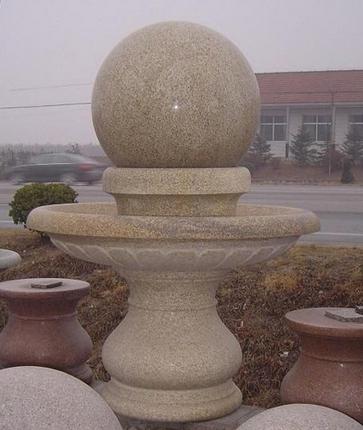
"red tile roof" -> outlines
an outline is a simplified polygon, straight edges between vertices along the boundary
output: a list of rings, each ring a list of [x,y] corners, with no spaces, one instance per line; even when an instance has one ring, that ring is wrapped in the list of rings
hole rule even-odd
[[[328,103],[332,103],[332,98],[336,103],[344,102],[351,103],[361,102],[363,105],[363,70],[342,70],[338,71],[320,71],[298,72],[258,73],[256,75],[260,88],[262,104]]]

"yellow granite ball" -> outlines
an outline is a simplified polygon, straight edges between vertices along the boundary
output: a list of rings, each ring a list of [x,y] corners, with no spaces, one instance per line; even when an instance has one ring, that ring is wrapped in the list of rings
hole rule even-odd
[[[228,167],[237,165],[254,137],[259,113],[259,92],[256,79],[247,61],[237,47],[222,35],[201,25],[183,22],[166,22],[149,26],[133,33],[118,44],[104,61],[97,76],[93,92],[92,107],[93,121],[96,133],[103,148],[117,167],[171,167]]]

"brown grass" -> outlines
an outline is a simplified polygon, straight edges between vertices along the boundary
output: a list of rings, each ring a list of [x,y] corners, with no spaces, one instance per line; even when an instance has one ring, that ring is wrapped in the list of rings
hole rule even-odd
[[[255,183],[285,183],[308,184],[341,184],[342,169],[334,169],[330,177],[324,168],[317,166],[300,167],[290,161],[283,160],[279,168],[277,169],[270,164],[260,167],[252,172],[252,181]],[[355,180],[353,185],[363,184],[363,166],[355,166],[352,170]]]
[[[243,392],[244,403],[268,407],[280,404],[279,387],[283,377],[296,359],[298,354],[298,339],[287,328],[283,318],[285,313],[291,310],[304,307],[331,306],[350,306],[363,303],[363,249],[353,248],[332,248],[305,246],[295,248],[286,255],[266,264],[232,272],[218,291],[218,310],[222,319],[238,338],[243,351],[243,365],[235,380]],[[94,343],[94,349],[90,364],[97,378],[106,379],[107,375],[103,367],[100,357],[101,348],[105,339],[126,314],[128,290],[124,281],[110,269],[73,259],[63,254],[48,243],[42,242],[38,236],[25,231],[3,231],[0,235],[0,247],[14,249],[22,255],[23,261],[19,267],[0,272],[0,281],[28,277],[66,277],[87,280],[92,286],[90,296],[79,305],[80,321],[89,333]],[[6,308],[0,305],[0,328],[4,325],[6,318]]]

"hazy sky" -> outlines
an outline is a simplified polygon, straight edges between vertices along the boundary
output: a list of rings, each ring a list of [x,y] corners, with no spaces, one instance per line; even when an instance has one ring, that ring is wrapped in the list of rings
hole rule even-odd
[[[132,31],[148,24],[166,20],[186,20],[206,25],[224,34],[238,45],[249,61],[255,72],[302,70],[351,69],[363,68],[363,0],[0,0],[0,106],[7,106],[89,101],[93,82],[101,62],[116,43]],[[83,143],[96,142],[91,122],[89,106],[15,110],[0,110],[0,143],[66,143],[72,141]]]

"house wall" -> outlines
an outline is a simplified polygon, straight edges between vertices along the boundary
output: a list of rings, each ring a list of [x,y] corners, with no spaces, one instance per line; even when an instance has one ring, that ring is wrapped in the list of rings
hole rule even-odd
[[[349,120],[349,116],[353,114],[363,114],[363,107],[338,107],[336,117],[336,142],[337,146],[341,145],[345,141],[347,132],[348,133],[350,125]]]
[[[337,108],[336,111],[336,119],[335,136],[335,140],[336,146],[337,148],[342,145],[342,144],[345,140],[349,127],[349,115],[350,115],[352,111],[351,109],[342,108]]]
[[[271,145],[271,151],[274,156],[278,157],[285,158],[286,144],[292,141],[293,137],[302,125],[303,115],[316,114],[331,114],[333,109],[329,106],[325,107],[290,107],[289,112],[289,122],[287,126],[287,141],[273,141],[269,142]],[[363,114],[363,107],[337,107],[336,110],[335,135],[335,141],[338,148],[345,141],[346,135],[349,129],[349,116],[355,113],[359,114],[359,113]],[[262,112],[266,114],[279,114],[283,113],[286,114],[286,107],[273,108],[269,107],[262,107]]]
[[[289,129],[289,144],[293,138],[293,137],[298,131],[302,124],[302,111],[291,108],[290,111],[290,125],[288,129]]]

